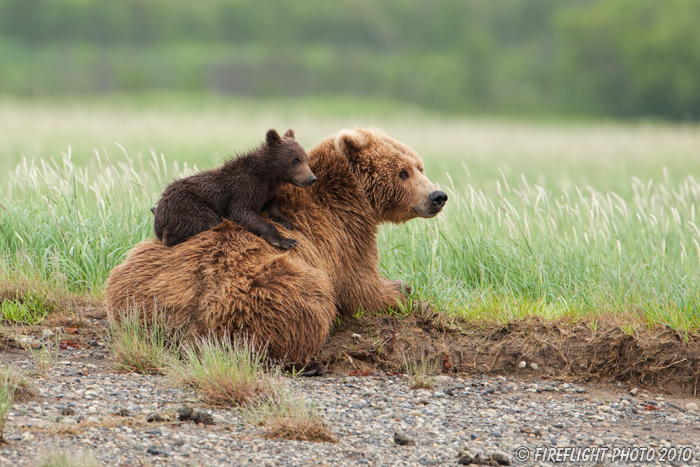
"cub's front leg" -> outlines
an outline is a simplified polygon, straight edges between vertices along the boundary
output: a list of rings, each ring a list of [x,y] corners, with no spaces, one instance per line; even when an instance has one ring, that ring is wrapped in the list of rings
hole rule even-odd
[[[292,230],[293,227],[290,221],[286,218],[278,207],[272,201],[268,201],[263,208],[263,211],[266,212],[271,220],[283,226],[288,230]]]
[[[250,211],[237,216],[229,218],[254,234],[262,238],[275,246],[285,249],[293,248],[298,245],[298,241],[294,239],[286,238],[281,235],[275,225],[261,217],[260,214]]]

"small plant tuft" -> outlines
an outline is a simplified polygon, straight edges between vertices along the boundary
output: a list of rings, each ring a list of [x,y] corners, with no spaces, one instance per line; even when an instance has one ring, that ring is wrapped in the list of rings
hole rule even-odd
[[[56,366],[59,360],[59,339],[57,335],[56,337],[52,351],[50,344],[48,341],[37,348],[30,346],[28,348],[36,365],[36,371],[41,374],[51,368]]]
[[[44,456],[40,464],[40,467],[98,467],[100,464],[91,453],[82,453],[77,456],[73,453],[61,452],[49,454]]]
[[[183,384],[194,388],[205,402],[217,406],[239,406],[251,401],[272,390],[275,381],[265,373],[266,353],[258,351],[253,339],[237,338],[233,340],[212,338],[199,339],[195,344],[186,346],[183,350],[183,361],[174,363],[171,368],[172,375]]]
[[[23,402],[34,399],[37,395],[37,391],[29,382],[25,375],[11,368],[5,367],[0,367],[0,381],[3,385],[7,385],[12,394],[13,401]]]
[[[284,439],[302,441],[323,442],[336,443],[337,441],[328,427],[323,421],[321,416],[316,407],[301,397],[294,394],[289,386],[280,382],[271,394],[244,408],[244,416],[253,423],[260,426],[266,426],[268,430],[265,436],[271,439]]]
[[[149,374],[164,374],[170,364],[179,357],[180,345],[185,333],[175,328],[161,311],[155,310],[150,314],[150,318],[142,319],[141,314],[137,309],[130,309],[117,316],[110,316],[110,329],[106,342],[116,361],[117,368],[122,371]]]
[[[412,389],[434,389],[434,377],[438,372],[438,360],[434,358],[429,358],[423,352],[419,358],[410,358],[404,353],[402,357],[404,369],[407,373],[410,379]]]
[[[27,294],[22,297],[14,300],[10,299],[3,300],[0,306],[0,311],[4,319],[11,322],[32,325],[37,324],[44,320],[48,314],[52,312],[54,307],[52,303],[44,300],[37,294]]]
[[[36,392],[27,381],[24,376],[7,367],[2,367],[0,370],[0,444],[5,443],[3,435],[6,418],[7,413],[13,405],[16,400],[21,401],[28,400],[36,396]]]

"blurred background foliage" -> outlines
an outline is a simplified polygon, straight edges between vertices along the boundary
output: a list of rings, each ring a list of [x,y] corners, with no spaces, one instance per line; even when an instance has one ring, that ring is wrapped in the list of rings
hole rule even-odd
[[[358,96],[410,102],[437,111],[465,114],[509,116],[570,116],[630,118],[647,117],[676,120],[697,120],[700,115],[700,2],[693,0],[486,0],[393,0],[371,1],[267,0],[263,2],[210,0],[0,0],[0,94],[26,96],[130,93],[164,91],[262,97],[325,95]]]

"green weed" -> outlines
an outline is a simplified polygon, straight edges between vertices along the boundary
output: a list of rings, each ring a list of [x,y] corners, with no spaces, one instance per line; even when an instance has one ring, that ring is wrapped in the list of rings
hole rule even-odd
[[[126,312],[110,318],[110,327],[106,341],[107,345],[115,359],[117,368],[122,371],[135,372],[147,374],[163,374],[172,362],[179,358],[180,347],[185,331],[180,327],[172,326],[164,314],[157,309],[143,316],[138,309],[130,309]]]

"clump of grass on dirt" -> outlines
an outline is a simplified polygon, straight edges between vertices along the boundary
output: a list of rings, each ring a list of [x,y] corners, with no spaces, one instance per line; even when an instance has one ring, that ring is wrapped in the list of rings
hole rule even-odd
[[[44,320],[49,313],[53,311],[53,307],[50,302],[46,302],[37,295],[33,294],[28,294],[16,300],[4,299],[0,305],[0,311],[4,319],[13,323],[19,323],[32,325],[37,324]]]
[[[243,410],[244,416],[254,424],[267,427],[266,437],[272,439],[278,438],[291,440],[333,443],[337,442],[329,428],[323,421],[321,415],[315,406],[306,401],[303,397],[294,394],[292,390],[287,384],[279,383],[271,393],[255,402],[246,406]]]
[[[0,370],[0,381],[9,388],[12,394],[13,400],[21,402],[31,400],[37,396],[37,392],[25,375],[11,368],[3,367]]]
[[[410,357],[403,353],[402,358],[403,366],[409,377],[412,389],[434,389],[434,377],[438,372],[438,360],[435,358],[431,358],[425,355],[425,353],[421,353],[420,357]]]
[[[110,327],[107,338],[106,343],[116,362],[116,368],[122,371],[150,374],[164,374],[171,363],[179,357],[180,347],[184,334],[183,328],[174,327],[164,314],[156,309],[144,318],[137,308],[132,308],[116,316],[110,316],[109,321]]]
[[[39,373],[43,373],[49,369],[56,366],[59,360],[59,339],[57,335],[55,339],[53,349],[51,349],[50,342],[47,342],[37,348],[30,346],[27,347],[31,354],[36,366],[36,371]]]
[[[336,442],[318,412],[304,400],[294,395],[282,378],[279,368],[268,364],[265,351],[258,346],[252,338],[219,339],[211,337],[200,339],[195,343],[183,347],[182,361],[174,361],[171,367],[171,375],[180,383],[195,389],[204,402],[219,407],[240,407],[246,417],[255,424],[268,426],[268,437],[310,441]]]
[[[15,401],[21,401],[28,400],[36,396],[36,392],[33,387],[29,384],[25,377],[10,368],[2,367],[0,370],[0,444],[5,442],[3,435],[7,412],[11,409]]]
[[[91,453],[87,453],[83,452],[76,456],[74,453],[62,452],[51,453],[44,456],[39,465],[41,467],[98,467],[100,464]]]
[[[266,355],[264,350],[259,351],[252,338],[220,339],[211,337],[200,339],[194,344],[185,346],[183,350],[183,360],[171,365],[171,373],[180,383],[195,389],[205,402],[217,406],[239,406],[251,401],[271,391],[276,383],[273,377],[266,373]]]

